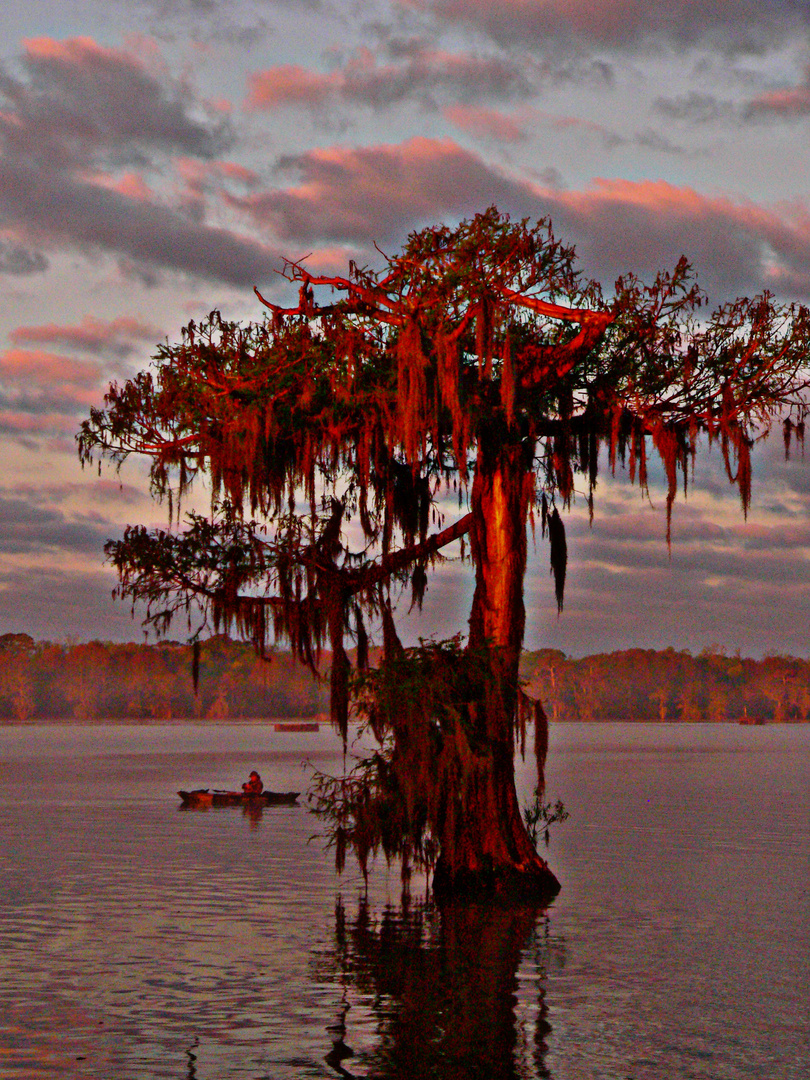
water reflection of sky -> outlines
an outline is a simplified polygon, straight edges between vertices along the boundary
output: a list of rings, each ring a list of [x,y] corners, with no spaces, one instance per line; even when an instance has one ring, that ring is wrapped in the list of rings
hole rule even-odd
[[[445,917],[424,906],[418,882],[409,909],[400,910],[398,875],[379,868],[366,903],[352,870],[339,883],[319,842],[307,843],[317,824],[302,808],[272,807],[253,823],[238,810],[178,813],[175,787],[235,784],[254,764],[276,789],[296,788],[305,779],[299,751],[264,729],[244,725],[201,731],[188,724],[158,728],[0,728],[0,1074],[12,1080],[52,1077],[199,1080],[312,1077],[487,1076],[594,1080],[605,1077],[800,1080],[808,1058],[810,971],[807,852],[810,841],[810,732],[805,728],[558,726],[552,729],[548,793],[562,796],[573,816],[552,833],[551,859],[564,890],[547,913],[485,908]]]

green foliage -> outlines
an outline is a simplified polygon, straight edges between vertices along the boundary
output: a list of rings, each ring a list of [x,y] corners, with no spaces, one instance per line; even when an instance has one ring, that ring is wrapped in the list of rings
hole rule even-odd
[[[532,800],[523,810],[524,821],[532,844],[537,848],[542,837],[545,847],[549,846],[550,828],[553,824],[567,820],[570,816],[561,799],[557,799],[553,804],[549,801],[543,802],[543,793],[539,788],[535,788]]]

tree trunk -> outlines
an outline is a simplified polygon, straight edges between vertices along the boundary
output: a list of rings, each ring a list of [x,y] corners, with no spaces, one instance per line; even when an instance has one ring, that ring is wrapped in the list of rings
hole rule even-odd
[[[476,572],[476,584],[470,620],[469,650],[486,650],[489,672],[481,701],[475,704],[474,722],[478,752],[474,771],[462,805],[446,816],[446,834],[443,838],[433,886],[440,895],[487,890],[551,897],[559,891],[558,881],[534,847],[525,828],[516,793],[514,771],[515,723],[518,701],[519,665],[525,618],[523,594],[526,559],[526,530],[529,494],[533,482],[523,444],[502,440],[495,450],[490,442],[481,440],[473,483],[471,543]]]

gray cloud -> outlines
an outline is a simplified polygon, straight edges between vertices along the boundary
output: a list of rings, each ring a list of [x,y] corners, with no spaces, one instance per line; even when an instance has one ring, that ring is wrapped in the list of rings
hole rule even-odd
[[[711,94],[692,92],[688,94],[674,97],[657,97],[652,107],[661,115],[669,119],[688,121],[699,124],[737,118],[739,114],[738,107]]]
[[[138,619],[132,620],[128,606],[111,600],[112,577],[95,568],[98,560],[93,558],[94,569],[83,572],[50,567],[3,568],[0,572],[0,632],[28,632],[38,640],[64,641],[67,636],[84,642],[91,639],[124,641],[143,639]]]
[[[20,498],[0,497],[0,551],[7,555],[27,554],[58,550],[87,555],[97,559],[109,534],[109,527],[104,523],[84,517],[78,520],[70,520],[61,511],[35,504]]]
[[[48,261],[40,251],[32,251],[21,245],[15,244],[0,240],[0,273],[16,276],[27,276],[37,273],[43,273],[48,267]]]
[[[73,245],[88,245],[144,263],[245,287],[267,280],[279,264],[278,252],[228,230],[194,222],[173,208],[129,197],[116,190],[87,182],[64,172],[44,172],[13,161],[0,161],[0,213],[38,234]]]
[[[7,143],[19,157],[48,162],[51,167],[73,163],[86,167],[88,154],[142,161],[144,151],[155,148],[211,158],[233,139],[226,120],[202,115],[190,92],[179,84],[159,80],[129,53],[99,46],[88,38],[64,40],[38,39],[29,43],[22,62],[28,79],[18,81],[5,71],[0,79],[0,93],[15,117],[1,126]]]
[[[657,0],[550,0],[531,2],[524,0],[503,0],[495,6],[490,0],[402,0],[406,5],[432,12],[445,22],[471,25],[502,44],[533,44],[547,48],[564,45],[573,49],[583,45],[616,49],[638,49],[661,43],[679,49],[703,45],[719,49],[730,54],[759,53],[810,27],[810,13],[804,0],[782,0],[764,5],[754,0],[672,0],[664,5]]]
[[[257,241],[205,224],[199,205],[192,212],[159,203],[147,189],[119,189],[111,178],[94,176],[88,166],[106,164],[158,152],[177,152],[208,160],[231,136],[223,121],[205,117],[189,91],[175,83],[160,81],[128,53],[100,47],[87,38],[61,42],[39,38],[29,44],[23,61],[28,78],[23,82],[0,70],[0,96],[7,106],[0,116],[0,218],[18,233],[35,238],[40,246],[59,244],[111,253],[144,277],[154,281],[155,268],[164,268],[242,286],[266,281],[279,262],[277,254]],[[0,249],[0,268],[32,271],[45,268],[44,255],[28,254],[22,246],[7,245]],[[241,182],[238,168],[215,164],[208,167],[225,181]]]
[[[775,649],[806,657],[808,653],[806,627],[810,614],[810,588],[806,581],[793,585],[771,580],[740,581],[733,577],[708,586],[703,576],[680,569],[676,553],[671,562],[661,562],[657,567],[616,574],[603,567],[589,567],[574,562],[563,612],[558,619],[553,608],[553,597],[546,597],[538,577],[529,597],[531,615],[527,625],[527,648],[550,644],[573,656],[637,647],[688,649],[695,653],[715,643],[730,652],[739,648],[744,655],[761,656]]]
[[[250,76],[247,106],[256,109],[273,109],[283,105],[295,105],[318,109],[331,104],[364,105],[376,110],[389,107],[404,100],[416,100],[424,104],[434,103],[434,94],[450,92],[460,101],[479,101],[483,98],[501,99],[527,95],[532,89],[520,65],[511,59],[437,50],[418,41],[394,46],[394,63],[378,64],[375,56],[367,49],[361,50],[342,66],[328,73],[322,73],[294,65],[280,65]]]

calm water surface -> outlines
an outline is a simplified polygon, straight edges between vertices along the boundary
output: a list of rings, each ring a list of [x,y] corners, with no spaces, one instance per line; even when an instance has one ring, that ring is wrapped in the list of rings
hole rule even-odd
[[[62,1077],[79,1080],[284,1080],[295,1077],[552,1078],[556,1080],[805,1080],[810,1074],[810,728],[694,725],[557,725],[552,728],[548,790],[565,801],[572,817],[554,829],[549,854],[564,890],[548,910],[467,906],[440,918],[417,884],[403,909],[397,874],[379,867],[366,898],[354,871],[338,879],[320,842],[309,842],[317,823],[302,807],[272,808],[253,821],[239,809],[179,812],[176,787],[236,786],[253,766],[279,791],[306,787],[305,756],[326,772],[340,770],[340,753],[329,737],[273,732],[271,725],[8,726],[0,729],[0,1072],[4,1080]]]

